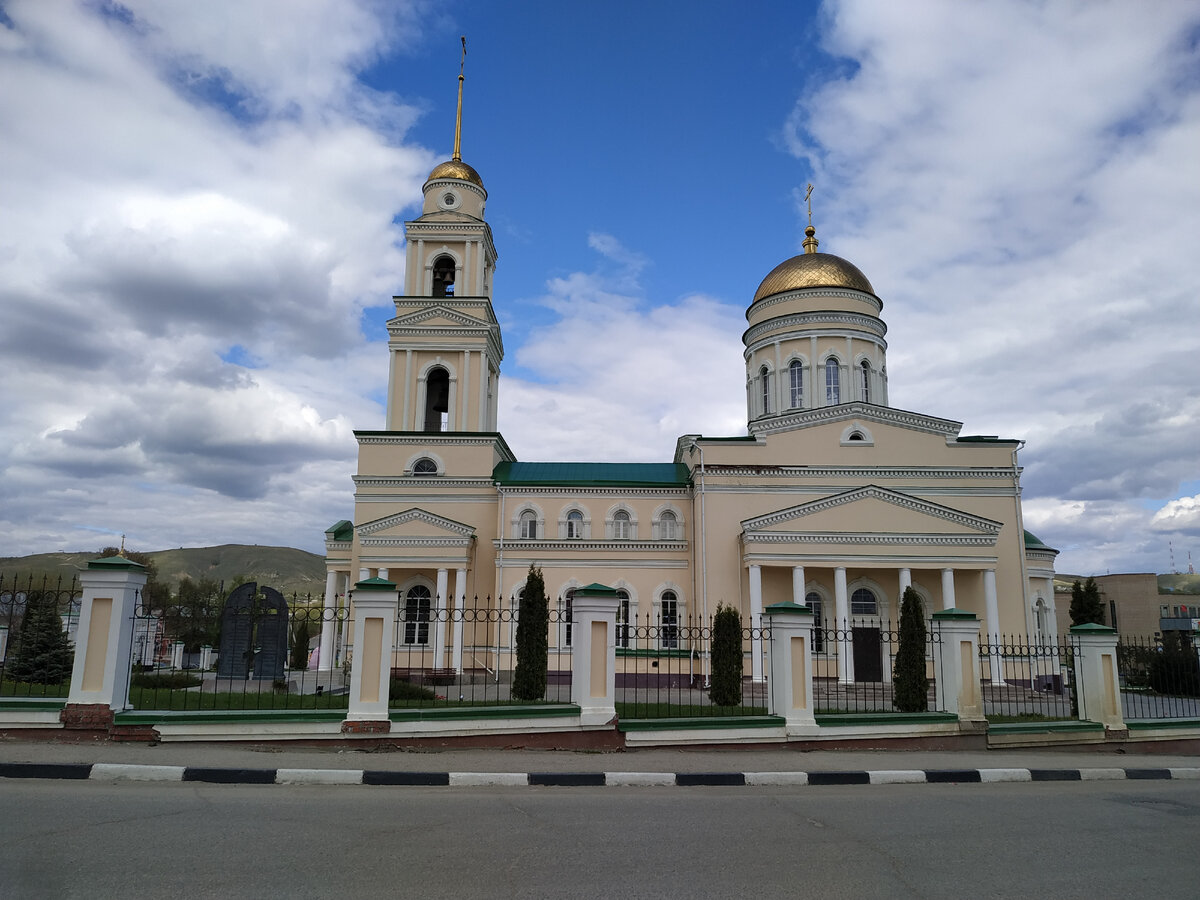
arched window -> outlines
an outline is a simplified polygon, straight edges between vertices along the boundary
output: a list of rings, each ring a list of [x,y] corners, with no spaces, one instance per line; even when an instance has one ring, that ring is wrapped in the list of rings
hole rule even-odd
[[[413,464],[412,470],[414,475],[438,475],[438,464],[432,459],[427,457],[423,457],[416,460]]]
[[[863,360],[860,364],[862,380],[861,385],[861,398],[862,402],[866,403],[870,402],[870,365],[867,360]]]
[[[567,514],[566,521],[566,538],[571,539],[581,539],[583,536],[584,518],[582,513],[577,510],[572,510]]]
[[[770,373],[767,367],[763,366],[760,370],[761,387],[762,395],[762,413],[765,415],[770,414],[771,410],[770,397]]]
[[[660,601],[659,632],[660,648],[665,649],[677,649],[679,645],[679,612],[677,595],[672,591],[664,591],[661,596]]]
[[[840,364],[836,357],[831,356],[825,361],[826,405],[836,405],[840,403]]]
[[[799,408],[803,406],[803,365],[800,360],[793,360],[789,365],[790,391],[790,408]]]
[[[823,618],[822,599],[819,593],[810,591],[806,594],[805,603],[813,611],[813,652],[822,652],[824,648],[825,635]]]
[[[622,589],[617,589],[618,604],[616,624],[616,631],[617,647],[626,649],[630,647],[631,624],[630,617],[631,611],[629,593]]]
[[[850,612],[853,615],[873,616],[878,614],[878,604],[877,599],[873,592],[866,588],[859,588],[854,591],[851,597]]]
[[[439,432],[448,430],[449,373],[446,369],[439,366],[430,370],[426,376],[426,400],[424,426],[425,432]]]
[[[627,540],[632,538],[632,523],[629,513],[623,510],[619,510],[613,514],[612,523],[612,535],[613,539],[622,540]]]
[[[677,540],[677,519],[674,513],[670,511],[665,511],[660,515],[659,527],[660,540]]]
[[[433,264],[432,279],[432,297],[438,297],[454,296],[455,264],[453,259],[446,254],[437,258]]]
[[[408,590],[405,598],[404,615],[404,644],[427,644],[429,640],[429,627],[432,595],[428,587],[421,585],[415,585]]]
[[[537,514],[531,510],[526,510],[520,514],[519,523],[519,536],[521,539],[532,540],[537,539]]]
[[[572,630],[573,608],[573,601],[576,588],[570,588],[564,592],[563,599],[563,604],[560,621],[563,629],[564,639],[563,646],[568,647],[572,646]]]

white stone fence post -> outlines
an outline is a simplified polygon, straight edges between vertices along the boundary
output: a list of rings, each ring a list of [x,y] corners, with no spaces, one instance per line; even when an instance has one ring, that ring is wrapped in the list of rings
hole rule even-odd
[[[582,727],[596,727],[610,725],[616,716],[615,701],[616,619],[619,600],[616,589],[595,583],[575,590],[572,605],[573,635],[571,700],[580,707]]]
[[[342,732],[349,734],[387,734],[390,730],[389,707],[389,690],[395,629],[399,600],[399,591],[395,583],[379,578],[372,578],[357,582],[352,593],[354,650],[351,666],[351,679],[347,715],[342,725]]]
[[[768,713],[785,719],[785,730],[788,735],[816,734],[819,729],[815,721],[813,700],[812,635],[814,616],[809,606],[791,602],[784,602],[767,606],[761,615],[770,631],[770,670],[768,682]]]
[[[1086,721],[1100,722],[1108,731],[1125,731],[1119,688],[1119,678],[1116,650],[1119,636],[1114,628],[1096,624],[1083,624],[1071,627],[1070,634],[1074,643],[1074,666],[1079,718]]]
[[[979,657],[980,621],[974,613],[952,607],[932,614],[935,688],[935,704],[938,711],[956,714],[960,720],[985,721],[981,687],[981,669]]]
[[[66,729],[108,729],[112,725],[114,711],[126,708],[128,697],[134,616],[138,598],[148,579],[145,566],[120,556],[91,560],[80,579],[83,590],[69,695],[60,717]]]

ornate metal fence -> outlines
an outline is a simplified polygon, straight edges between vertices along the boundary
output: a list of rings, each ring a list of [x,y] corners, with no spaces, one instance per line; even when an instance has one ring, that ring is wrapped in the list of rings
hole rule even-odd
[[[1185,632],[1164,632],[1159,635],[1145,637],[1121,635],[1117,648],[1117,660],[1123,715],[1126,720],[1165,719],[1200,719],[1200,651],[1192,635]]]
[[[742,627],[742,668],[741,689],[734,704],[715,702],[713,694],[711,656],[713,633],[712,618],[690,617],[684,619],[653,617],[648,615],[617,623],[616,707],[619,717],[624,719],[709,717],[763,715],[768,711],[765,675],[755,680],[755,653],[759,654],[759,673],[767,673],[767,647],[770,637],[770,628]],[[717,700],[730,699],[718,695]]]
[[[819,715],[895,712],[893,677],[900,638],[899,630],[891,622],[871,618],[830,622],[828,627],[815,628],[813,634],[813,675],[814,711]],[[935,688],[937,677],[934,648],[940,637],[927,626],[924,647],[926,674],[928,680],[927,709],[935,709]]]
[[[1067,635],[1055,640],[1048,637],[1021,635],[1000,636],[998,640],[989,643],[986,635],[981,635],[980,660],[985,713],[992,722],[1073,719],[1079,715],[1075,695],[1077,689],[1073,665],[1076,643]]]
[[[134,611],[129,708],[148,710],[249,710],[346,708],[350,667],[337,651],[348,621],[345,608],[327,609],[309,596],[286,599],[273,590],[252,583],[235,588],[226,600],[223,587],[210,596],[196,596],[187,602],[150,607],[139,604]],[[334,652],[323,666],[313,651],[332,635]]]
[[[571,697],[573,626],[570,609],[549,609],[540,629],[527,617],[525,625],[543,633],[542,653],[531,656],[531,679],[514,684],[518,662],[518,633],[522,626],[519,608],[493,608],[491,598],[476,598],[457,608],[448,608],[439,598],[414,596],[411,591],[398,609],[392,653],[389,705],[393,709],[462,706],[488,706],[533,703],[570,703]],[[543,684],[538,660],[544,660],[544,690],[538,690]]]
[[[73,661],[73,648],[78,622],[82,592],[77,579],[26,576],[22,579],[0,576],[0,697],[65,698],[68,694]]]

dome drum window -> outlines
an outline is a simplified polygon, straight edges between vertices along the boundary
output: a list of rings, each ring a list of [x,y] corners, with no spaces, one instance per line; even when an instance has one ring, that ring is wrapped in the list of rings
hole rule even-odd
[[[428,457],[422,457],[413,462],[412,471],[412,475],[435,476],[439,474],[438,465],[434,460]]]

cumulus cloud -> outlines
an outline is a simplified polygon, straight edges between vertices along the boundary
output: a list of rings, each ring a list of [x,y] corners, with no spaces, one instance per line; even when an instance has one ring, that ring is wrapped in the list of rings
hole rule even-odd
[[[892,403],[964,420],[965,430],[1025,438],[1026,502],[1042,512],[1049,544],[1102,546],[1116,567],[1155,568],[1163,554],[1149,546],[1145,505],[1170,499],[1196,471],[1195,447],[1200,446],[1199,389],[1187,364],[1200,350],[1200,330],[1178,326],[1191,319],[1197,273],[1193,235],[1200,232],[1200,86],[1195,76],[1198,11],[1189,4],[958,4],[944,0],[890,6],[847,0],[823,6],[825,48],[846,61],[842,72],[803,93],[784,129],[787,146],[814,168],[821,249],[847,256],[868,273],[886,301]],[[1054,508],[1088,510],[1088,516],[1050,515]],[[1073,551],[1064,555],[1064,564],[1085,569]]]

